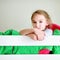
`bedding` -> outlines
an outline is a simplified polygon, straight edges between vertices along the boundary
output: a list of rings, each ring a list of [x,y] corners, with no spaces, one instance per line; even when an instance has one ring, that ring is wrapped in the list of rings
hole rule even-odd
[[[19,35],[21,34],[17,31],[12,29],[8,29],[10,30],[6,30],[5,32],[0,32],[0,35]]]
[[[54,29],[53,35],[60,35],[60,30],[56,29],[55,31]]]
[[[0,54],[60,54],[60,46],[44,46],[46,45],[42,46],[39,45],[35,46],[37,45],[33,46],[34,45],[30,46],[0,46]],[[9,30],[5,31],[4,33],[2,32],[0,32],[0,35],[17,35],[15,36],[20,35],[21,35],[18,31],[14,30]],[[54,31],[53,34],[56,35],[60,35],[60,31],[58,29]],[[56,33],[57,32],[59,33]],[[50,53],[51,52],[53,53]]]
[[[60,46],[0,46],[0,54],[60,54]],[[50,53],[51,52],[53,53]]]

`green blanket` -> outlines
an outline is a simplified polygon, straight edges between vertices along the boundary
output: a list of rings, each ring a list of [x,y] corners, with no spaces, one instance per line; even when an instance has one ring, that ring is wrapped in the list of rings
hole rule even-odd
[[[53,54],[60,54],[60,46],[0,46],[0,54],[38,54],[40,50],[45,49],[50,49],[48,50],[52,51]],[[20,33],[18,31],[14,30],[9,30],[5,31],[4,33],[2,32],[0,32],[0,35],[20,35]],[[60,35],[59,32],[60,34],[60,31],[59,30],[55,30],[53,33],[53,35],[59,35]]]
[[[6,30],[5,32],[0,32],[0,35],[19,35],[21,34],[17,31],[12,29],[8,29],[10,30]]]

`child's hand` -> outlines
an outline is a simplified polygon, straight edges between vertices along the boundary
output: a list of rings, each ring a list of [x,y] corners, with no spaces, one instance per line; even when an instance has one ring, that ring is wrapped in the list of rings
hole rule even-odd
[[[37,36],[33,33],[26,35],[28,36],[34,40],[37,40]]]
[[[45,36],[44,31],[39,30],[41,29],[34,28],[34,30],[33,28],[34,32],[37,36],[38,40],[43,40],[44,38],[44,34]]]

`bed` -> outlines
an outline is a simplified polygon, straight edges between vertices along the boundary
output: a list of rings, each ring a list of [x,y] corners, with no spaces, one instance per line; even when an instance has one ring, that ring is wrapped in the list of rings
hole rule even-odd
[[[26,36],[22,36],[18,35],[19,36],[0,36],[0,54],[50,54],[51,51],[53,52],[51,54],[60,54],[60,36],[53,35],[51,36],[45,37],[45,39],[41,41],[37,41],[33,40],[30,38]],[[58,45],[59,45],[59,46],[58,47]]]

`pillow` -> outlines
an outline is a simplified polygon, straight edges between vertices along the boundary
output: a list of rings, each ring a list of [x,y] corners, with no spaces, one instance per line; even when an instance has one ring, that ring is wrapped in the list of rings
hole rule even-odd
[[[51,28],[53,31],[57,29],[60,30],[60,26],[56,24],[52,24]]]

